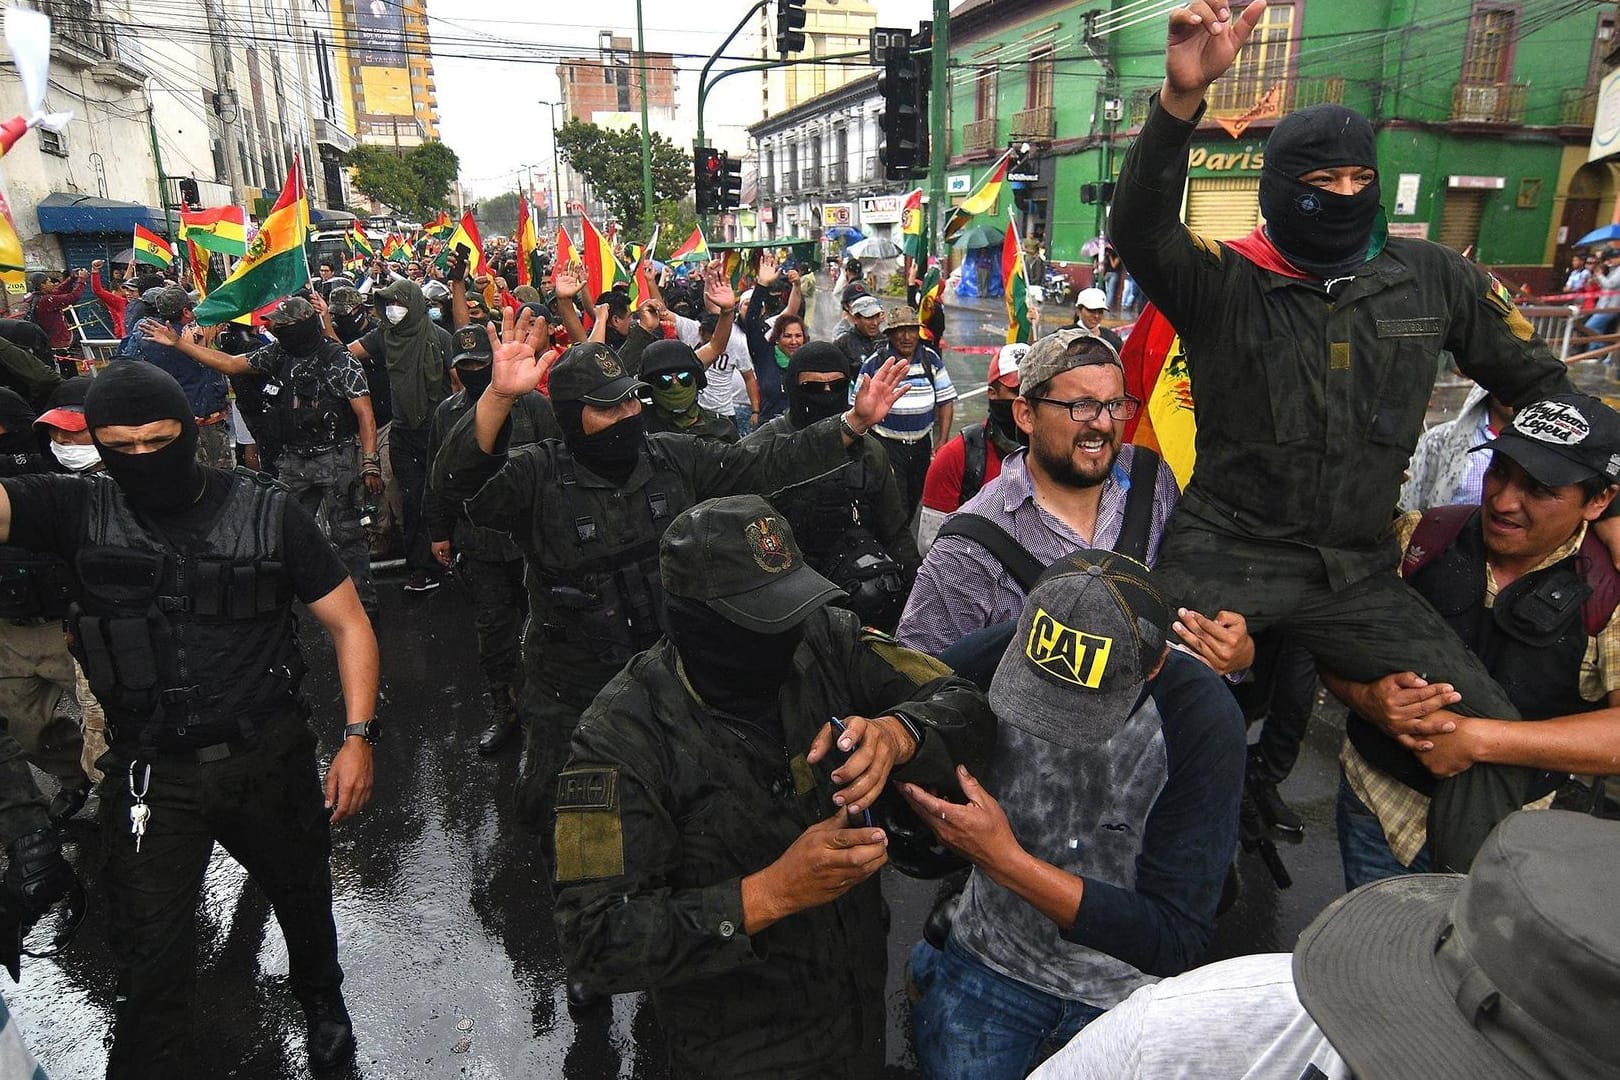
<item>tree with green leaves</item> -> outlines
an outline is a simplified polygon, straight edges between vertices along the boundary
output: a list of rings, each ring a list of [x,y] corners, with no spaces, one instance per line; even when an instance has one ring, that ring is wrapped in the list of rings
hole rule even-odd
[[[497,235],[512,236],[517,225],[518,209],[518,195],[514,192],[504,192],[492,197],[481,200],[474,210],[474,218],[479,227],[481,235],[486,237]]]
[[[353,170],[352,183],[358,191],[406,216],[423,222],[448,205],[451,186],[458,174],[459,162],[454,152],[436,139],[402,152],[389,147],[369,144],[359,146],[345,157],[344,164]]]
[[[639,127],[612,129],[572,119],[555,133],[559,153],[584,179],[594,196],[605,205],[626,233],[634,238],[650,230],[652,224],[644,219],[642,203],[641,136]],[[689,194],[692,184],[692,158],[662,135],[654,132],[650,138],[655,212],[660,204],[677,203]]]

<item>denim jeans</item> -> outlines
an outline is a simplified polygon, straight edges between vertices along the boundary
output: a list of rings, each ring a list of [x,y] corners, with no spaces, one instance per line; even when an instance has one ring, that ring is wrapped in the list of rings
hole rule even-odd
[[[739,437],[745,437],[749,434],[751,429],[750,422],[752,414],[752,406],[746,402],[734,406],[734,417]]]
[[[1048,1054],[1059,1049],[1105,1010],[1085,1003],[1059,998],[993,970],[949,939],[943,952],[924,941],[915,945],[909,961],[912,983],[921,995],[912,1012],[915,1046],[924,1080],[1021,1080]]]
[[[1431,868],[1430,850],[1427,842],[1420,849],[1410,866],[1402,866],[1391,850],[1379,820],[1354,792],[1341,772],[1336,805],[1336,824],[1347,892],[1370,882],[1409,874],[1428,873]]]

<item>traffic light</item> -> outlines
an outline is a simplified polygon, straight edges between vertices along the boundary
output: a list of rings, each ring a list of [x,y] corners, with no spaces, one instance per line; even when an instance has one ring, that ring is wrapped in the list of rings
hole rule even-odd
[[[710,147],[699,147],[694,152],[694,191],[696,211],[700,214],[720,212],[721,208],[721,183],[724,164],[722,156],[717,149]]]
[[[742,163],[740,159],[728,155],[722,157],[718,201],[720,210],[736,209],[742,206]]]
[[[918,65],[910,50],[892,42],[887,52],[883,72],[879,75],[878,87],[884,107],[880,122],[881,140],[879,154],[888,180],[909,180],[917,166],[919,150],[918,134],[921,126],[919,107],[920,84]]]
[[[783,57],[805,50],[806,36],[802,29],[807,21],[806,5],[808,0],[777,0],[777,23],[776,44],[779,55]]]

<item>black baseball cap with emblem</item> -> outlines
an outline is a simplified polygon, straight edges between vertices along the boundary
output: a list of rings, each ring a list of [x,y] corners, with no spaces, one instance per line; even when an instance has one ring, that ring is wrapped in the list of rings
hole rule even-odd
[[[845,594],[835,585],[808,565],[787,521],[759,495],[738,495],[709,500],[691,507],[675,518],[663,536],[660,553],[661,574],[665,590],[673,595],[699,601],[737,625],[757,633],[772,634],[791,629],[828,602]]]
[[[492,360],[492,350],[486,328],[483,324],[474,324],[457,328],[452,334],[453,345],[455,350],[452,361],[454,365],[468,364],[477,365],[489,364]]]
[[[1620,483],[1620,415],[1596,397],[1580,394],[1559,394],[1519,409],[1510,425],[1495,438],[1472,448],[1500,452],[1518,464],[1540,483],[1553,487],[1581,483],[1597,476],[1610,484]]]
[[[549,385],[550,397],[555,401],[579,401],[595,407],[612,407],[633,394],[650,393],[651,386],[627,373],[614,351],[599,342],[589,342],[571,348],[557,361],[550,374]]]

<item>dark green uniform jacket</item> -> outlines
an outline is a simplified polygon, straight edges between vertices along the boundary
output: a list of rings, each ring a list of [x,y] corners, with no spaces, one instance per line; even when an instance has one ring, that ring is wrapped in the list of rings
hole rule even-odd
[[[829,904],[786,918],[752,937],[744,932],[740,879],[774,862],[806,828],[828,817],[834,807],[826,769],[804,763],[811,740],[830,716],[904,714],[925,731],[920,751],[890,779],[946,786],[957,762],[979,769],[993,743],[994,719],[979,691],[931,659],[860,627],[851,613],[829,607],[812,615],[779,699],[782,736],[737,717],[707,711],[678,672],[675,648],[666,640],[641,655],[610,682],[582,718],[558,789],[556,920],[563,955],[570,973],[612,993],[650,989],[679,1075],[708,1077],[876,1077],[882,1072],[887,918],[876,874]]]
[[[472,524],[459,504],[443,497],[431,486],[424,492],[424,517],[432,543],[452,539],[456,552],[466,557],[494,561],[509,561],[521,558],[521,553],[507,534]],[[512,411],[511,445],[517,447],[563,436],[549,401],[543,394],[533,392],[517,400]],[[435,460],[449,430],[477,404],[463,389],[436,406],[430,432],[429,461]]]
[[[734,443],[740,440],[735,420],[699,406],[699,420],[686,427],[678,427],[656,407],[643,409],[648,433],[670,433],[717,440],[723,443]]]
[[[1322,283],[1265,271],[1230,248],[1191,233],[1178,219],[1187,173],[1187,147],[1195,126],[1167,114],[1155,101],[1148,120],[1124,160],[1108,231],[1135,281],[1179,331],[1187,353],[1197,420],[1197,467],[1176,511],[1176,527],[1198,527],[1238,539],[1303,545],[1320,552],[1333,590],[1395,567],[1399,554],[1389,526],[1406,466],[1421,432],[1442,349],[1450,349],[1462,371],[1505,401],[1518,405],[1571,389],[1564,366],[1538,338],[1497,281],[1450,249],[1429,241],[1394,237],[1330,299]]]
[[[526,560],[531,615],[550,682],[582,708],[630,656],[658,638],[656,628],[648,635],[644,616],[628,644],[605,648],[602,629],[607,611],[631,609],[658,587],[657,544],[672,518],[699,501],[724,495],[768,491],[839,468],[847,461],[836,417],[786,438],[744,445],[663,434],[648,435],[641,457],[625,484],[615,484],[573,461],[569,483],[558,466],[563,443],[545,442],[507,452],[512,424],[505,425],[495,455],[484,454],[476,442],[473,410],[451,430],[433,463],[433,484],[441,497],[463,503],[472,522],[511,534]],[[610,585],[619,597],[609,604],[603,590]]]

